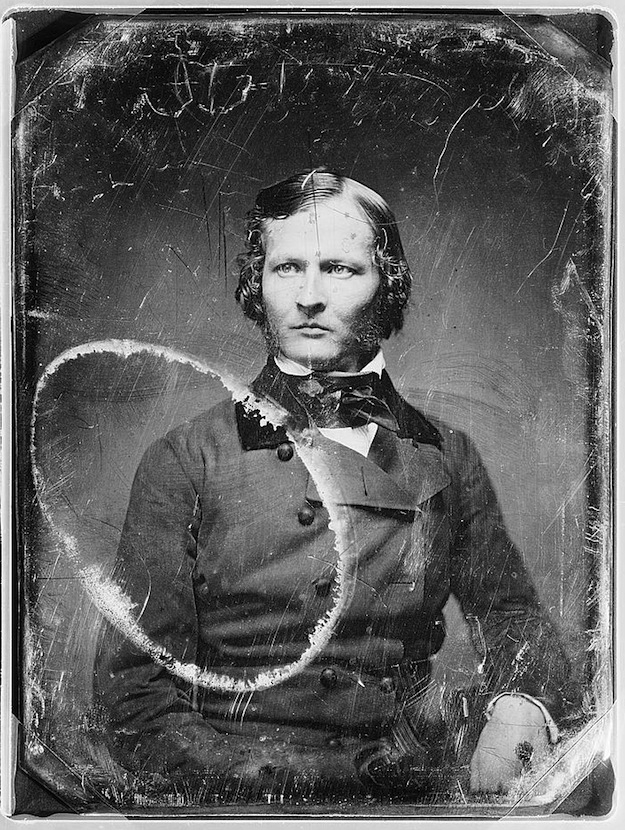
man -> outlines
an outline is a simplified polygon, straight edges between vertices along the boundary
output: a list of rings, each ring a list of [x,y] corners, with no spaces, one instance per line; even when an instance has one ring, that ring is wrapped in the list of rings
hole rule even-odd
[[[351,797],[372,793],[417,797],[448,783],[457,738],[447,712],[435,719],[424,709],[432,657],[444,642],[443,606],[453,592],[467,617],[482,661],[473,712],[463,712],[481,732],[469,766],[473,791],[505,791],[520,773],[547,752],[564,706],[568,664],[537,598],[519,554],[507,535],[494,492],[475,449],[464,435],[427,419],[399,396],[386,373],[380,342],[401,328],[412,282],[394,216],[380,195],[352,180],[324,170],[294,176],[260,192],[248,220],[248,235],[236,296],[246,315],[262,328],[270,358],[251,388],[260,405],[226,402],[177,428],[148,449],[135,478],[117,560],[116,579],[137,605],[139,622],[147,634],[175,658],[233,682],[191,686],[113,631],[101,637],[95,687],[109,714],[112,755],[129,770],[166,775],[196,797],[255,798],[268,796]],[[312,633],[339,608],[340,614],[323,649],[311,660],[303,659]],[[329,489],[306,462],[303,448],[317,450],[333,481]],[[349,532],[337,545],[336,511],[348,516]],[[263,400],[285,417],[273,424],[261,410]],[[340,560],[342,543],[356,566],[347,576]],[[254,682],[265,671],[279,679],[266,685]]]

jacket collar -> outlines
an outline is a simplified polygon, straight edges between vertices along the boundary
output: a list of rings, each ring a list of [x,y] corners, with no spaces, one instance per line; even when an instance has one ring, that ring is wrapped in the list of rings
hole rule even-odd
[[[289,388],[283,374],[278,368],[272,357],[267,363],[259,375],[251,384],[251,389],[256,396],[267,399],[288,413],[286,427],[297,431],[310,426],[309,419],[305,409]],[[398,438],[411,440],[413,445],[422,444],[432,445],[437,448],[441,449],[441,434],[425,417],[422,413],[412,407],[397,393],[387,372],[382,372],[382,386],[385,400],[399,424]],[[242,403],[236,403],[237,423],[242,444],[245,450],[252,450],[276,447],[288,439],[284,427],[275,427],[271,424],[263,423],[258,412],[249,412]]]
[[[384,372],[382,378],[386,400],[401,427],[398,436],[382,428],[378,429],[368,458],[318,433],[314,443],[322,449],[333,473],[332,489],[337,503],[403,511],[413,511],[422,503],[444,488],[450,481],[440,450],[441,436],[438,430],[417,410],[412,407],[396,392],[388,374]],[[286,426],[275,426],[263,422],[258,412],[249,412],[241,402],[236,404],[237,424],[242,445],[245,451],[274,448],[288,440],[287,429],[298,431],[309,425],[306,412],[289,390],[274,362],[271,359],[250,387],[256,396],[268,399],[288,412]],[[305,497],[312,502],[322,502],[310,475]]]

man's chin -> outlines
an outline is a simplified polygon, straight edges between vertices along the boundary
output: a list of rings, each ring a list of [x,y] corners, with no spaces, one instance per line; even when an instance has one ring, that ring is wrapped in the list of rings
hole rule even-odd
[[[321,372],[356,372],[371,359],[371,353],[364,353],[357,358],[351,355],[339,355],[317,351],[313,354],[310,350],[278,349],[277,353],[303,366],[312,371]]]
[[[326,335],[315,339],[302,337],[280,339],[274,330],[265,330],[265,338],[269,354],[274,356],[280,355],[301,365],[312,371],[324,372],[339,371],[352,372],[357,371],[370,360],[379,348],[379,340],[371,344],[363,342],[357,343],[361,348],[342,351],[336,348],[337,344]]]
[[[277,353],[288,359],[293,361],[313,371],[328,371],[339,370],[345,361],[342,357],[331,353],[327,353],[322,350],[317,350],[313,351],[305,348],[278,348]]]
[[[338,370],[341,362],[339,358],[328,356],[312,355],[308,353],[291,352],[284,355],[292,360],[313,371],[329,371]]]
[[[269,353],[274,356],[280,355],[285,358],[293,361],[313,371],[330,371],[337,368],[337,364],[341,362],[342,356],[336,354],[330,343],[315,341],[304,338],[286,338],[281,340],[271,331],[270,336],[266,338],[267,345]]]

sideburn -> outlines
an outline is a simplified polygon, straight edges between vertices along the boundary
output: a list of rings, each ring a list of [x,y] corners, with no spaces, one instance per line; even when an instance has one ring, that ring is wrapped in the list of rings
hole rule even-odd
[[[363,356],[373,356],[377,353],[381,342],[385,337],[386,327],[382,319],[385,312],[385,304],[382,287],[380,286],[370,306],[356,319],[351,322],[350,329],[355,341],[362,347]],[[368,360],[364,360],[364,366]]]
[[[263,305],[263,316],[262,321],[259,322],[265,341],[266,348],[269,356],[275,357],[279,352],[279,336],[277,332],[270,322]]]

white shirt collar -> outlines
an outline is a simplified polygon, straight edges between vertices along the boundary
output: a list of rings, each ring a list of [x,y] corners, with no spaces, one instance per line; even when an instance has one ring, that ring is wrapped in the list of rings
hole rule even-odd
[[[376,373],[380,378],[386,365],[384,355],[380,349],[371,361],[369,361],[358,373],[337,371],[328,373],[331,376],[338,376],[359,374]],[[311,374],[311,369],[280,354],[274,357],[276,364],[281,371],[286,374],[296,376],[305,376]]]

